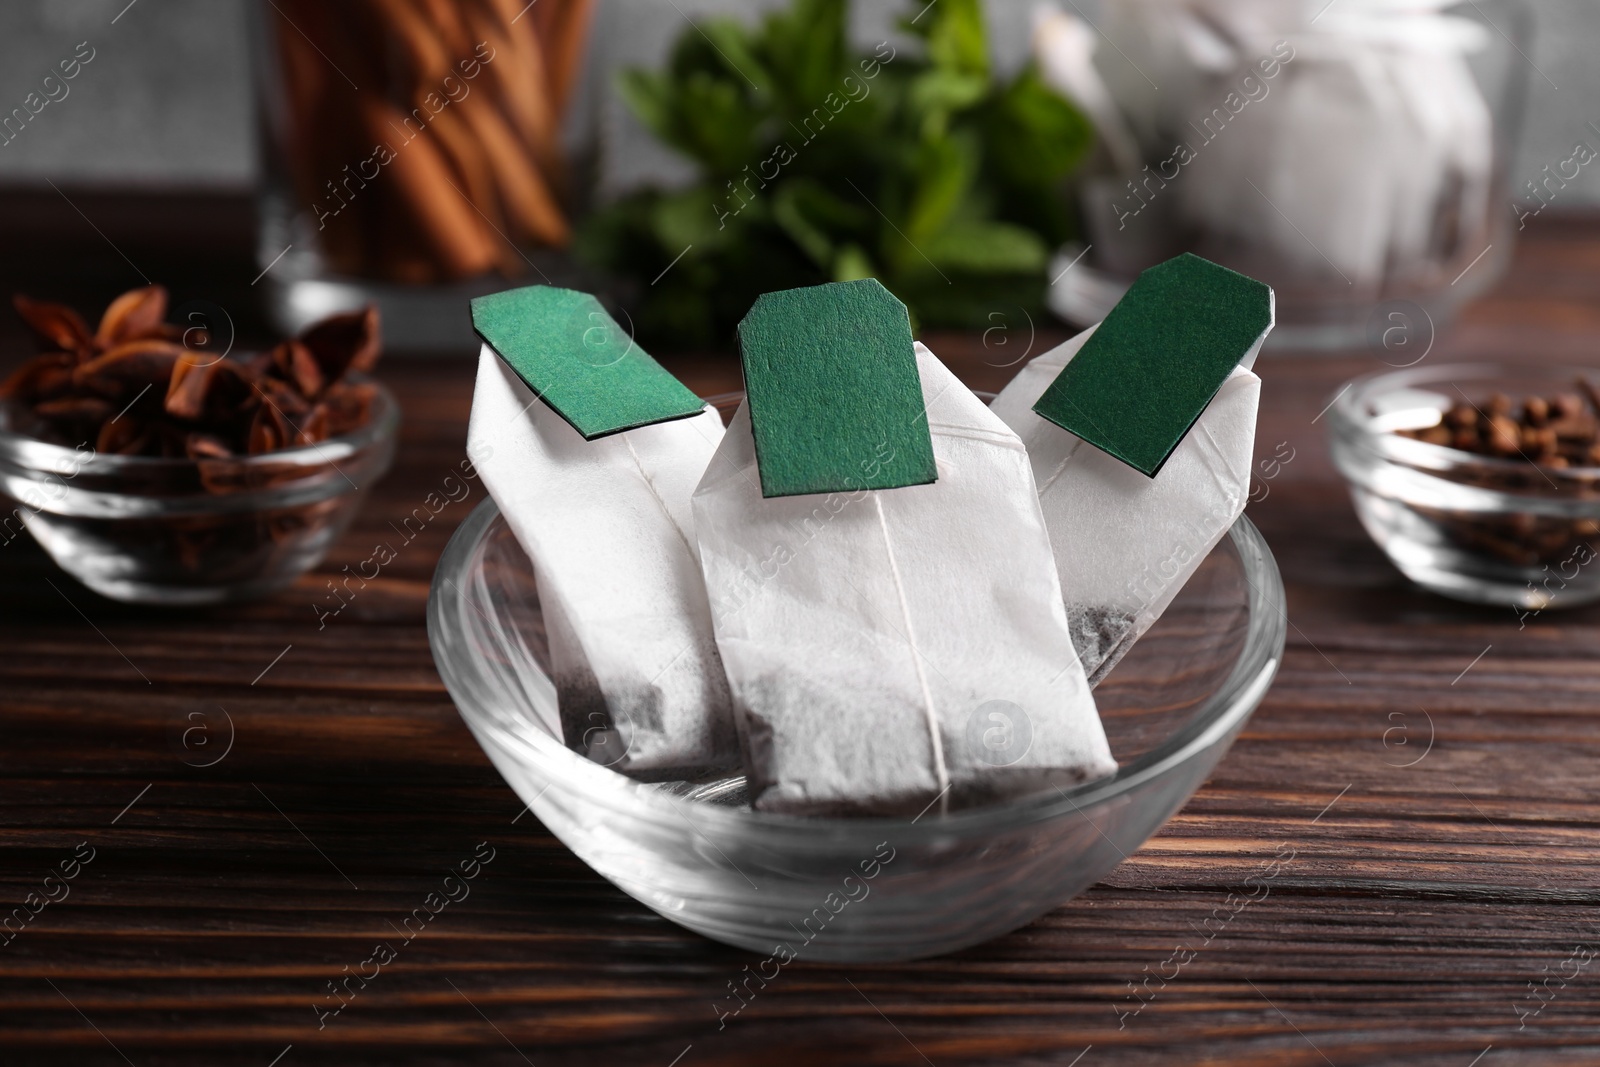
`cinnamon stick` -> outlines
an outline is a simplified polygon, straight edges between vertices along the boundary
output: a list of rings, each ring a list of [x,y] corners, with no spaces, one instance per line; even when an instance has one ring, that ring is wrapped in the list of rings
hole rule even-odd
[[[396,202],[403,204],[419,238],[437,255],[439,262],[452,277],[469,277],[489,270],[494,262],[493,243],[482,220],[451,186],[449,164],[430,138],[421,134],[394,146],[395,157],[383,167]],[[363,114],[370,137],[376,141],[392,140],[405,116],[386,103],[367,96],[363,101]]]

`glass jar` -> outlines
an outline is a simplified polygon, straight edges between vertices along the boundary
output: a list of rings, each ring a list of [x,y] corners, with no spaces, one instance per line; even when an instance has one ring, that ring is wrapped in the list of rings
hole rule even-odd
[[[1522,216],[1508,177],[1528,76],[1526,11],[1513,0],[1481,0],[1462,5],[1394,0],[1108,0],[1102,25],[1108,45],[1093,52],[1070,23],[1042,23],[1036,46],[1047,75],[1094,116],[1102,144],[1095,173],[1078,187],[1084,242],[1062,251],[1050,300],[1057,313],[1083,324],[1100,320],[1142,269],[1187,250],[1268,282],[1277,293],[1278,324],[1268,344],[1277,349],[1345,348],[1382,343],[1396,323],[1417,331],[1442,328],[1464,303],[1494,283],[1506,267]]]
[[[574,157],[583,154],[563,132],[583,75],[593,0],[368,0],[333,5],[314,0],[266,0],[253,10],[263,167],[258,253],[268,304],[276,327],[290,334],[331,313],[377,303],[390,350],[447,348],[473,344],[466,299],[522,279],[562,282],[575,205]]]

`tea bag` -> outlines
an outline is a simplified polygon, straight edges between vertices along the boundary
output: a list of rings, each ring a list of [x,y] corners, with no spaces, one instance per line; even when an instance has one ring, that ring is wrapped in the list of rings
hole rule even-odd
[[[1091,684],[1097,684],[1161,614],[1243,510],[1248,497],[1260,380],[1249,370],[1273,322],[1271,289],[1191,255],[1146,271],[1106,321],[1030,362],[995,400],[991,410],[1018,434],[1028,451],[1054,553],[1071,634]],[[1085,350],[1101,364],[1098,376],[1085,376],[1066,406],[1116,449],[1154,470],[1140,469],[1035,411],[1067,377],[1065,372]],[[1173,446],[1160,453],[1173,434],[1142,425],[1125,432],[1128,414],[1097,404],[1109,391],[1145,415],[1160,410],[1180,432]]]
[[[1309,277],[1327,277],[1329,284],[1375,285],[1383,279],[1398,213],[1405,207],[1432,221],[1435,212],[1422,187],[1442,178],[1436,161],[1419,162],[1405,138],[1411,133],[1380,56],[1365,48],[1330,39],[1317,50],[1301,47],[1280,78],[1277,98],[1256,115],[1242,115],[1236,129],[1205,146],[1192,188],[1180,189],[1180,202],[1191,217],[1214,231],[1258,242]]]
[[[949,796],[982,797],[1097,778],[1116,769],[1067,630],[1048,540],[1026,454],[1015,436],[922,345],[913,345],[905,308],[874,280],[764,295],[740,327],[748,394],[694,496],[695,524],[718,640],[732,689],[754,807],[792,813],[918,813]]]
[[[690,497],[724,433],[720,418],[631,342],[592,296],[541,286],[474,300],[474,325],[484,338],[468,437],[484,482],[534,566],[547,630],[564,739],[569,746],[619,771],[685,774],[731,766],[738,761],[737,735],[694,546]]]

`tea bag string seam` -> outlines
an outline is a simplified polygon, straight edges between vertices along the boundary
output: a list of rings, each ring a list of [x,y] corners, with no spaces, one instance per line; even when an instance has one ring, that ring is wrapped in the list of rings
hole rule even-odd
[[[1074,442],[1068,449],[1065,455],[1042,485],[1038,487],[1037,494],[1041,496],[1052,487],[1065,472],[1070,463],[1084,443],[1082,439],[1074,436]]]
[[[883,507],[881,494],[874,493],[873,497],[888,558],[890,572],[893,579],[906,630],[906,638],[911,647],[913,664],[924,701],[924,712],[930,737],[936,780],[942,797],[949,788],[949,780],[937,714],[931,691],[922,662],[902,577],[894,551],[885,513]]]
[[[1247,495],[1251,474],[1248,465],[1241,479],[1238,472],[1233,471],[1222,448],[1211,431],[1204,423],[1200,422],[1197,426],[1203,440],[1207,443],[1214,462],[1206,464],[1207,471],[1220,495],[1229,502],[1230,507],[1235,503],[1240,494],[1233,487],[1240,484],[1245,485]],[[1218,464],[1234,478],[1231,485],[1223,484],[1223,480],[1216,469]]]
[[[626,446],[642,481],[649,490],[650,494],[677,535],[691,558],[699,558],[695,548],[690,544],[687,536],[673,516],[664,499],[643,465],[642,461],[628,435],[619,435]]]
[[[930,422],[929,427],[931,433],[936,433],[942,437],[971,441],[991,445],[1026,454],[1026,447],[1012,435],[1004,435],[977,428]]]

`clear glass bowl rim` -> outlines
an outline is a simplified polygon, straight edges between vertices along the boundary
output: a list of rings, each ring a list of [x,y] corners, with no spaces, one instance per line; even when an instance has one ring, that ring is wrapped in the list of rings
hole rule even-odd
[[[1521,366],[1487,363],[1447,364],[1371,372],[1347,382],[1331,402],[1330,431],[1379,459],[1428,471],[1479,470],[1509,474],[1526,474],[1532,464],[1520,459],[1502,459],[1403,437],[1391,431],[1373,431],[1361,405],[1371,398],[1401,389],[1490,378],[1527,382],[1531,392],[1543,381],[1571,383],[1594,372],[1590,369],[1571,366]],[[1480,492],[1502,496],[1509,508],[1528,496],[1551,498],[1593,487],[1600,474],[1600,466],[1558,468],[1539,467],[1556,487],[1552,493],[1535,488],[1530,492],[1480,488]]]
[[[1287,632],[1286,598],[1278,567],[1260,532],[1242,515],[1229,532],[1249,589],[1247,630],[1239,658],[1227,680],[1193,713],[1184,727],[1110,777],[1073,788],[921,819],[806,817],[740,810],[709,804],[695,805],[696,829],[724,833],[759,833],[781,840],[785,849],[827,848],[844,837],[852,840],[891,829],[906,844],[1002,832],[1071,815],[1091,815],[1094,809],[1136,792],[1140,786],[1226,743],[1264,697],[1281,663]],[[499,511],[492,498],[482,501],[454,534],[439,560],[429,597],[428,630],[435,663],[459,711],[476,734],[485,732],[552,786],[624,816],[681,830],[681,814],[662,788],[642,783],[584,759],[536,726],[512,727],[494,707],[498,685],[475,659],[463,621],[480,609],[467,598],[468,570]]]

